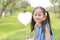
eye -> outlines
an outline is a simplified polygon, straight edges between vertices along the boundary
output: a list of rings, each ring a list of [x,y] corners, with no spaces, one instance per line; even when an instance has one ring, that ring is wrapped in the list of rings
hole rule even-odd
[[[35,16],[37,16],[37,14],[32,14]]]
[[[37,14],[34,15],[37,16]]]
[[[40,14],[37,16],[42,16]]]

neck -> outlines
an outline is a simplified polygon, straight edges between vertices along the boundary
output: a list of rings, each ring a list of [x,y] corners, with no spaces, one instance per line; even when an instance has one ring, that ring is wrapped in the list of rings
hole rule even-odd
[[[38,26],[41,26],[41,23],[37,23]]]

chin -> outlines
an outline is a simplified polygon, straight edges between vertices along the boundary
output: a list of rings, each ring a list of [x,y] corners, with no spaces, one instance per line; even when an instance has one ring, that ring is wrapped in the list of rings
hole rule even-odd
[[[42,23],[42,21],[36,21],[36,23]]]
[[[36,21],[36,23],[41,23],[38,21]]]

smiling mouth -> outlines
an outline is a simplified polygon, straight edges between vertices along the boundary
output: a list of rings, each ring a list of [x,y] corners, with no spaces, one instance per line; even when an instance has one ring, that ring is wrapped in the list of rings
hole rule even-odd
[[[41,20],[39,19],[34,19],[37,20]]]

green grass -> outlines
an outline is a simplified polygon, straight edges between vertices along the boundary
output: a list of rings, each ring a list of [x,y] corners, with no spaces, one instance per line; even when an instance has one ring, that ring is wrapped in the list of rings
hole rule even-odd
[[[15,14],[11,16],[12,15],[8,15],[5,17],[3,16],[0,20],[0,40],[25,40],[26,34],[25,26],[18,21],[17,16],[18,14],[17,13]],[[60,40],[60,36],[59,38],[60,34],[60,26],[59,28],[60,24],[60,19],[56,18],[54,14],[52,13],[50,14],[51,20],[52,30],[53,32],[54,40]],[[28,32],[27,32],[29,36],[30,34],[31,38],[33,35],[34,34],[29,32],[30,28],[30,24],[28,24],[27,26],[26,24],[26,28]]]
[[[50,14],[51,20],[52,30],[53,32],[54,40],[60,40],[60,36],[59,38],[60,34],[60,19],[55,16],[56,15],[52,13]]]

